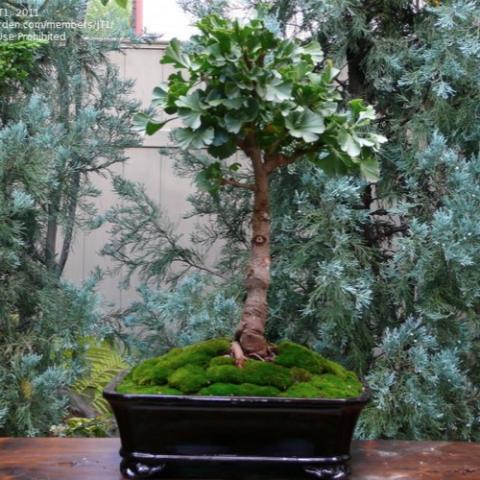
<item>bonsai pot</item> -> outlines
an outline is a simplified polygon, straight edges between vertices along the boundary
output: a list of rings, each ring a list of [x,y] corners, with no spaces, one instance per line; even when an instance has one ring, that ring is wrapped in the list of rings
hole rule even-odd
[[[289,473],[288,479],[298,475],[327,480],[340,480],[348,478],[351,440],[359,414],[370,398],[366,387],[359,397],[344,399],[309,399],[274,397],[232,397],[186,396],[143,394],[125,394],[116,392],[116,387],[125,374],[121,374],[105,389],[104,396],[111,405],[118,424],[121,440],[121,472],[125,478],[134,479],[171,477],[181,471],[183,476],[193,473],[198,478],[205,478],[206,471],[216,473],[229,471],[229,479],[243,472],[239,478],[246,479],[245,472],[277,472],[276,479],[282,474]]]

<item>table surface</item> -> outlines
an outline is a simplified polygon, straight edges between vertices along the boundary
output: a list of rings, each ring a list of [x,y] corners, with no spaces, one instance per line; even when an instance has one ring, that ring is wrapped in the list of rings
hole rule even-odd
[[[119,469],[119,439],[113,438],[104,439],[66,438],[0,438],[0,480],[121,480]],[[414,442],[392,441],[359,441],[352,444],[352,471],[351,480],[480,480],[480,444],[457,442]]]

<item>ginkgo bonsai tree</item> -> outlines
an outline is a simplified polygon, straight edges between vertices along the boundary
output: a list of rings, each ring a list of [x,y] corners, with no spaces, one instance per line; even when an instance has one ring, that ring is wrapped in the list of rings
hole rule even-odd
[[[142,113],[137,117],[147,134],[153,134],[175,119],[182,121],[183,126],[173,130],[173,139],[182,150],[206,149],[211,159],[197,176],[197,185],[215,194],[221,194],[222,187],[226,185],[251,191],[253,196],[251,251],[245,282],[246,296],[242,314],[231,348],[237,365],[242,367],[246,358],[271,359],[274,353],[264,334],[268,313],[267,294],[270,281],[270,215],[269,178],[279,169],[302,159],[307,159],[326,171],[338,175],[360,175],[369,181],[375,181],[379,174],[379,166],[375,154],[386,139],[374,131],[375,110],[361,99],[343,100],[340,83],[335,80],[340,72],[325,58],[318,42],[303,43],[297,40],[281,38],[271,31],[260,17],[244,23],[211,15],[196,23],[200,33],[184,45],[175,39],[170,42],[160,63],[173,65],[177,70],[169,76],[168,81],[155,88],[153,106],[169,115],[167,121],[160,121],[155,113]],[[249,161],[240,164],[229,159],[239,149]]]

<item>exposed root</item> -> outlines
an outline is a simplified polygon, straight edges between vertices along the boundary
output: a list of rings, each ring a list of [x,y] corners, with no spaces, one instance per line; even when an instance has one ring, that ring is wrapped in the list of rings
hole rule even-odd
[[[269,343],[268,346],[268,352],[267,356],[262,359],[265,361],[273,362],[275,360],[276,354],[277,353],[276,350],[275,346]]]
[[[268,352],[266,356],[263,356],[259,354],[255,353],[253,353],[246,356],[249,358],[253,358],[262,361],[266,362],[270,362],[274,361],[276,356],[276,352],[274,348],[270,343],[267,348],[268,348]]]
[[[247,359],[239,342],[235,341],[231,343],[231,354],[235,360],[236,367],[243,368],[244,364]]]
[[[253,353],[252,354],[248,356],[252,358],[256,358],[256,359],[261,361],[265,361],[266,359],[259,354]]]
[[[276,357],[278,353],[278,349],[277,345],[273,344],[269,344],[269,356],[271,360],[274,360]]]
[[[263,356],[257,353],[253,353],[245,355],[244,351],[239,341],[233,341],[231,345],[231,355],[235,360],[236,367],[243,368],[245,362],[248,358],[252,358],[256,359],[260,361],[274,361],[276,354],[275,348],[272,344],[268,344],[268,352],[266,356]]]

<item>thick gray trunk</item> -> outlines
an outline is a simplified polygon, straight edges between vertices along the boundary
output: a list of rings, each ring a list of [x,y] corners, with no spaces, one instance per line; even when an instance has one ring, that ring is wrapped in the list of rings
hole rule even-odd
[[[250,153],[254,171],[255,179],[254,204],[252,222],[251,257],[247,268],[246,285],[247,295],[242,315],[236,334],[236,338],[242,348],[243,352],[248,356],[258,356],[264,358],[269,355],[269,347],[264,335],[265,325],[268,311],[267,294],[270,281],[270,206],[268,188],[268,174],[262,162],[262,154],[260,149],[252,149]]]

